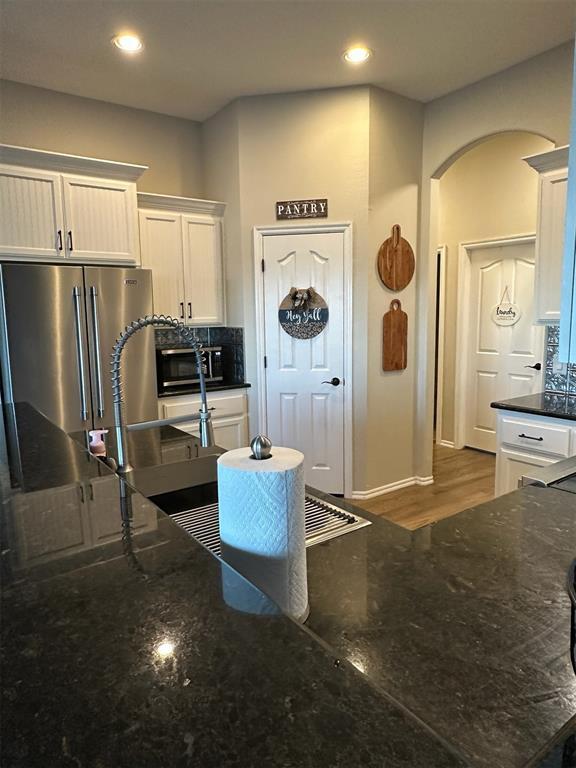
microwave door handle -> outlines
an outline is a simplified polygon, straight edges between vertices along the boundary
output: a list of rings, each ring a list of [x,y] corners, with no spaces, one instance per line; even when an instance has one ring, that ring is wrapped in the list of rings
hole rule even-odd
[[[92,307],[93,323],[94,352],[96,377],[97,403],[98,417],[104,418],[104,403],[102,377],[101,350],[100,345],[99,315],[98,310],[98,290],[96,286],[90,286],[90,293]]]
[[[82,333],[80,300],[81,296],[79,287],[75,286],[73,290],[74,310],[76,337],[76,345],[79,381],[81,421],[87,421],[88,417],[87,406],[85,369],[83,341]]]

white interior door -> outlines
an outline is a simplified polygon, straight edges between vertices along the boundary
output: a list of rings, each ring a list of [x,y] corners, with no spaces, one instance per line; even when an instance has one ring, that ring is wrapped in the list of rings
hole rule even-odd
[[[263,236],[266,379],[267,430],[273,444],[299,449],[305,456],[306,483],[326,492],[344,493],[344,234],[340,232],[270,235]],[[320,334],[311,339],[294,338],[281,327],[278,314],[280,304],[292,287],[307,289],[312,286],[327,302],[329,313],[328,323]]]
[[[465,445],[492,452],[496,452],[496,413],[490,406],[491,402],[534,393],[542,389],[542,372],[530,367],[543,362],[543,327],[533,325],[534,277],[534,242],[526,242],[479,248],[471,250],[470,279],[470,315],[467,360],[468,365],[465,393]],[[492,318],[493,309],[501,300],[507,287],[511,301],[521,309],[521,318],[513,325],[504,326],[496,324]]]

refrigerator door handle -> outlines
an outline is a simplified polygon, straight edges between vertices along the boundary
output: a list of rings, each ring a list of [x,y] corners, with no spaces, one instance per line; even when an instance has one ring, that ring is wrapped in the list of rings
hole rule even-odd
[[[81,417],[82,421],[87,421],[88,417],[87,406],[84,354],[81,321],[81,289],[76,285],[73,290],[74,305],[76,334],[76,343],[78,367],[81,411]]]
[[[98,289],[93,284],[90,288],[90,295],[92,307],[94,347],[94,352],[96,376],[97,404],[98,416],[104,418],[104,402],[102,378],[101,352],[100,349],[100,335],[98,305]]]

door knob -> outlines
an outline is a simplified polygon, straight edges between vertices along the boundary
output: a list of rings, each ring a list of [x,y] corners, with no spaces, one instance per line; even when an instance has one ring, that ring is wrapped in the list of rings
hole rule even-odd
[[[325,381],[321,382],[324,384],[325,383],[330,384],[335,387],[340,385],[341,382],[339,378],[338,377],[334,377],[329,381]]]
[[[523,367],[527,368],[531,368],[537,371],[540,371],[542,367],[542,364],[539,362],[533,365],[526,365]]]

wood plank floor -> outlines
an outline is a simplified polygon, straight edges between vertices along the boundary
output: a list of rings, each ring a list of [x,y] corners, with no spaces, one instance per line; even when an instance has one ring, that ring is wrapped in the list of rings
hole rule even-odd
[[[495,459],[493,455],[467,448],[460,450],[435,445],[433,464],[434,484],[427,486],[413,486],[386,494],[367,500],[352,500],[355,505],[388,519],[409,529],[415,529],[459,512],[494,498]]]

